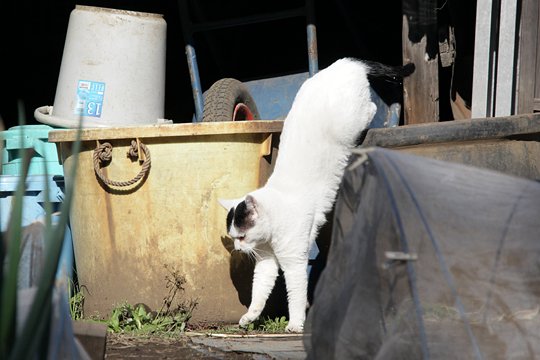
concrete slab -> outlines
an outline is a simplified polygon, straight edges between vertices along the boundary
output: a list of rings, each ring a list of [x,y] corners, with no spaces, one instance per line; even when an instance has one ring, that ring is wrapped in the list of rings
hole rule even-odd
[[[302,334],[272,334],[250,335],[207,334],[197,334],[192,333],[189,337],[193,343],[215,348],[225,352],[246,353],[252,354],[254,359],[306,359],[306,354],[304,347]]]

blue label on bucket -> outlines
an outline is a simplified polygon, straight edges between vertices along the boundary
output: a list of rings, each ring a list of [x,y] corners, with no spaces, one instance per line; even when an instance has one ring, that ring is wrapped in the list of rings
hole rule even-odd
[[[99,82],[83,80],[79,80],[77,90],[77,100],[74,113],[78,115],[94,117],[100,117],[102,112],[105,87],[105,82]]]

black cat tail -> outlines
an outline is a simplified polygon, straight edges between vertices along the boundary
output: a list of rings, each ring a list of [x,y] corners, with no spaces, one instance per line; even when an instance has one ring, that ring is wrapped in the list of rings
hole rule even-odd
[[[414,63],[409,63],[402,66],[393,66],[371,61],[361,61],[366,65],[368,69],[368,76],[375,78],[384,78],[397,80],[408,76],[415,71],[415,67]]]

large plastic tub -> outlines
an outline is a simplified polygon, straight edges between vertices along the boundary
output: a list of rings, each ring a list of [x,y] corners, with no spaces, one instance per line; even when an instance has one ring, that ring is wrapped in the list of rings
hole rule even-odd
[[[252,261],[233,251],[233,243],[226,235],[226,211],[218,203],[218,198],[236,198],[264,184],[270,173],[276,156],[276,142],[282,127],[282,121],[258,121],[163,125],[101,129],[85,129],[81,131],[82,147],[78,161],[71,150],[78,130],[52,131],[48,140],[57,143],[62,158],[67,185],[75,181],[74,198],[70,215],[79,282],[87,290],[84,313],[105,316],[115,305],[125,301],[133,304],[141,302],[158,311],[168,291],[165,280],[170,271],[176,271],[186,279],[185,292],[179,294],[184,300],[197,299],[198,303],[194,313],[193,321],[236,322],[245,311],[250,299]],[[112,145],[112,161],[100,170],[107,179],[125,181],[135,178],[144,166],[125,157],[132,140],[139,140],[142,153],[146,147],[150,154],[150,168],[140,180],[126,187],[108,186],[96,176],[93,158],[96,147],[106,142]],[[74,180],[69,175],[74,165],[78,169]]]

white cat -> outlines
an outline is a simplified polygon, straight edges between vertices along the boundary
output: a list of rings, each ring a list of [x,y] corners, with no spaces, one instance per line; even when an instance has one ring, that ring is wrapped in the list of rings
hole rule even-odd
[[[350,154],[362,131],[366,129],[376,112],[376,105],[371,101],[370,86],[367,76],[403,77],[414,71],[414,64],[403,67],[391,67],[380,64],[363,62],[349,57],[337,61],[308,80],[302,85],[285,120],[280,140],[279,153],[273,173],[263,187],[235,200],[219,200],[228,211],[227,220],[228,233],[234,240],[235,249],[252,254],[256,261],[253,280],[252,299],[247,313],[240,318],[239,325],[244,327],[259,317],[274,286],[279,267],[283,270],[288,294],[289,320],[286,330],[290,332],[302,332],[306,315],[308,275],[307,271],[308,251],[333,205],[340,182]]]

